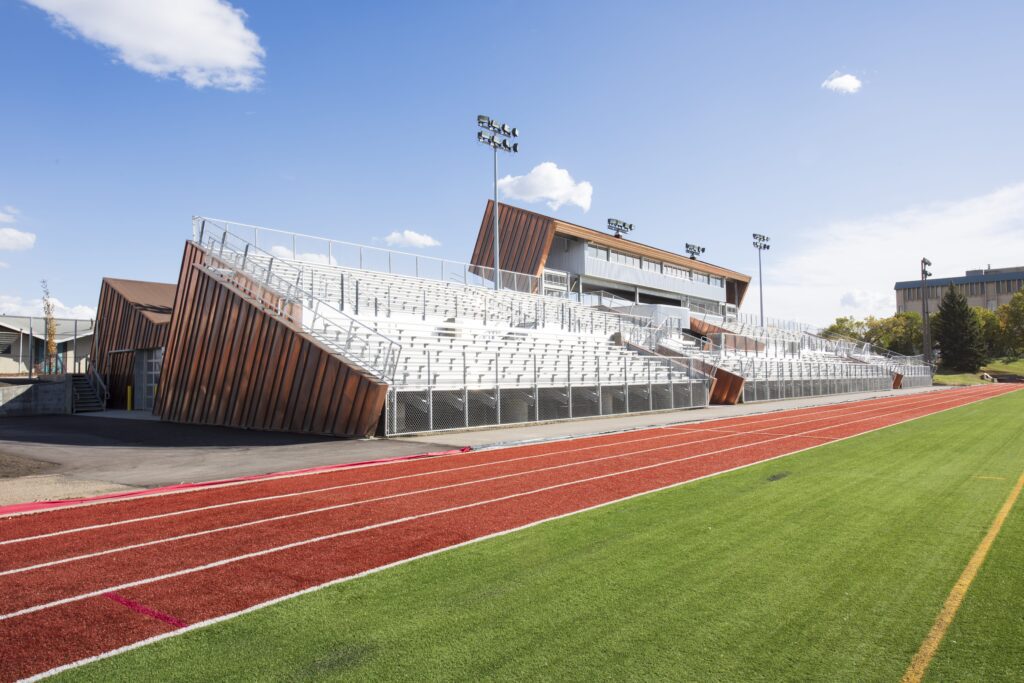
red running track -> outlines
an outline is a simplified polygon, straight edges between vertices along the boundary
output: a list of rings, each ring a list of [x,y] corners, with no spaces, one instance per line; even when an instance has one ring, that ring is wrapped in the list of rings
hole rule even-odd
[[[1006,393],[1014,387],[996,385],[886,398],[651,429],[246,482],[0,518],[0,681],[28,677],[219,619],[308,590],[451,547],[604,504],[741,467]]]

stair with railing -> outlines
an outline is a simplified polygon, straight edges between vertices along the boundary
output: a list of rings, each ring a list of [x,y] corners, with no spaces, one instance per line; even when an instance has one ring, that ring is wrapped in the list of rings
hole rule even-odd
[[[72,375],[72,413],[96,412],[105,410],[105,403],[101,398],[96,389],[84,373]]]

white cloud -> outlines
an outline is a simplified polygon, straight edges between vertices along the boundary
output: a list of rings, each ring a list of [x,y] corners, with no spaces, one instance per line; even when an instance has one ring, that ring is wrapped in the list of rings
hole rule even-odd
[[[919,260],[926,255],[934,264],[931,269],[936,277],[962,276],[967,269],[1020,265],[1021,237],[1024,232],[1024,182],[976,198],[914,207],[891,214],[838,222],[810,229],[782,243],[773,243],[773,249],[765,254],[765,309],[768,316],[828,325],[836,316],[894,315],[896,308],[894,282],[919,278]],[[745,312],[757,310],[757,279],[747,293]]]
[[[32,233],[18,230],[14,228],[6,227],[8,228],[0,228],[0,250],[18,251],[30,249],[35,245],[36,235]]]
[[[49,14],[58,27],[112,49],[119,60],[138,71],[161,77],[178,77],[194,88],[214,87],[232,91],[247,91],[257,86],[263,68],[262,59],[265,54],[257,35],[245,26],[246,13],[224,0],[25,0]]]
[[[293,250],[288,247],[280,245],[276,245],[269,248],[270,253],[274,256],[282,259],[302,261],[318,264],[327,265],[327,264],[336,265],[337,261],[333,257],[329,257],[327,253],[305,252],[298,252],[293,255]]]
[[[554,162],[543,162],[532,169],[528,174],[520,176],[506,176],[498,181],[499,190],[507,198],[520,200],[530,203],[545,201],[553,211],[566,204],[572,204],[581,208],[585,212],[590,210],[593,188],[589,182],[584,181],[576,182],[567,170],[559,168]]]
[[[23,316],[43,316],[43,299],[27,299],[17,296],[0,294],[0,314]],[[60,318],[95,319],[96,313],[94,308],[83,305],[67,306],[57,298],[51,298],[54,304],[54,316]]]
[[[0,223],[9,224],[14,223],[17,219],[17,215],[19,212],[16,208],[10,205],[7,205],[0,208]]]
[[[404,230],[400,232],[395,231],[387,235],[384,239],[389,246],[397,246],[419,248],[424,248],[440,246],[441,243],[430,235],[420,233],[410,230]]]
[[[0,269],[5,269],[9,268],[9,264],[5,262],[0,261]]]
[[[821,84],[821,87],[828,90],[848,94],[852,94],[858,92],[862,86],[861,80],[852,74],[845,74],[835,71]]]

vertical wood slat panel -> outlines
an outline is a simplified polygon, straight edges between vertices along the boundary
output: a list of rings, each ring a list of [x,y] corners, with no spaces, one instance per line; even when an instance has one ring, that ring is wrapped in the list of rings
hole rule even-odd
[[[503,270],[525,273],[531,275],[538,275],[547,259],[554,233],[554,219],[515,207],[499,203],[499,220],[501,256],[501,265]],[[493,200],[489,200],[486,207],[471,259],[471,264],[488,268],[493,267]]]
[[[127,387],[134,384],[135,353],[123,351],[165,347],[168,336],[169,323],[157,323],[144,316],[140,305],[125,298],[119,287],[141,285],[149,289],[156,288],[168,291],[174,286],[155,283],[135,283],[104,278],[97,307],[96,330],[93,338],[92,355],[98,371],[105,377],[110,395],[110,408],[126,408],[127,400]]]
[[[206,271],[188,252],[196,247],[188,245],[170,329],[174,332],[165,353],[164,365],[166,376],[176,378],[161,396],[161,417],[169,421],[224,425],[272,431],[299,431],[340,436],[370,436],[376,429],[383,410],[388,386],[326,351],[312,339]]]

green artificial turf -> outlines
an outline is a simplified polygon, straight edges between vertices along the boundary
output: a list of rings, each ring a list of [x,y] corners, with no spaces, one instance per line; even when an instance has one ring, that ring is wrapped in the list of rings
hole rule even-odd
[[[313,593],[64,673],[75,680],[556,680],[898,680],[929,630],[940,607],[1024,467],[1024,392],[1018,392],[752,467],[559,520],[424,559]],[[1003,532],[1017,539],[1012,547],[999,538],[979,581],[985,599],[969,592],[964,614],[950,633],[982,632],[984,637],[943,648],[936,669],[955,677],[984,663],[987,681],[1009,676],[1020,665],[1021,510]]]
[[[1024,681],[1024,500],[1018,500],[962,604],[928,672],[927,681]]]

